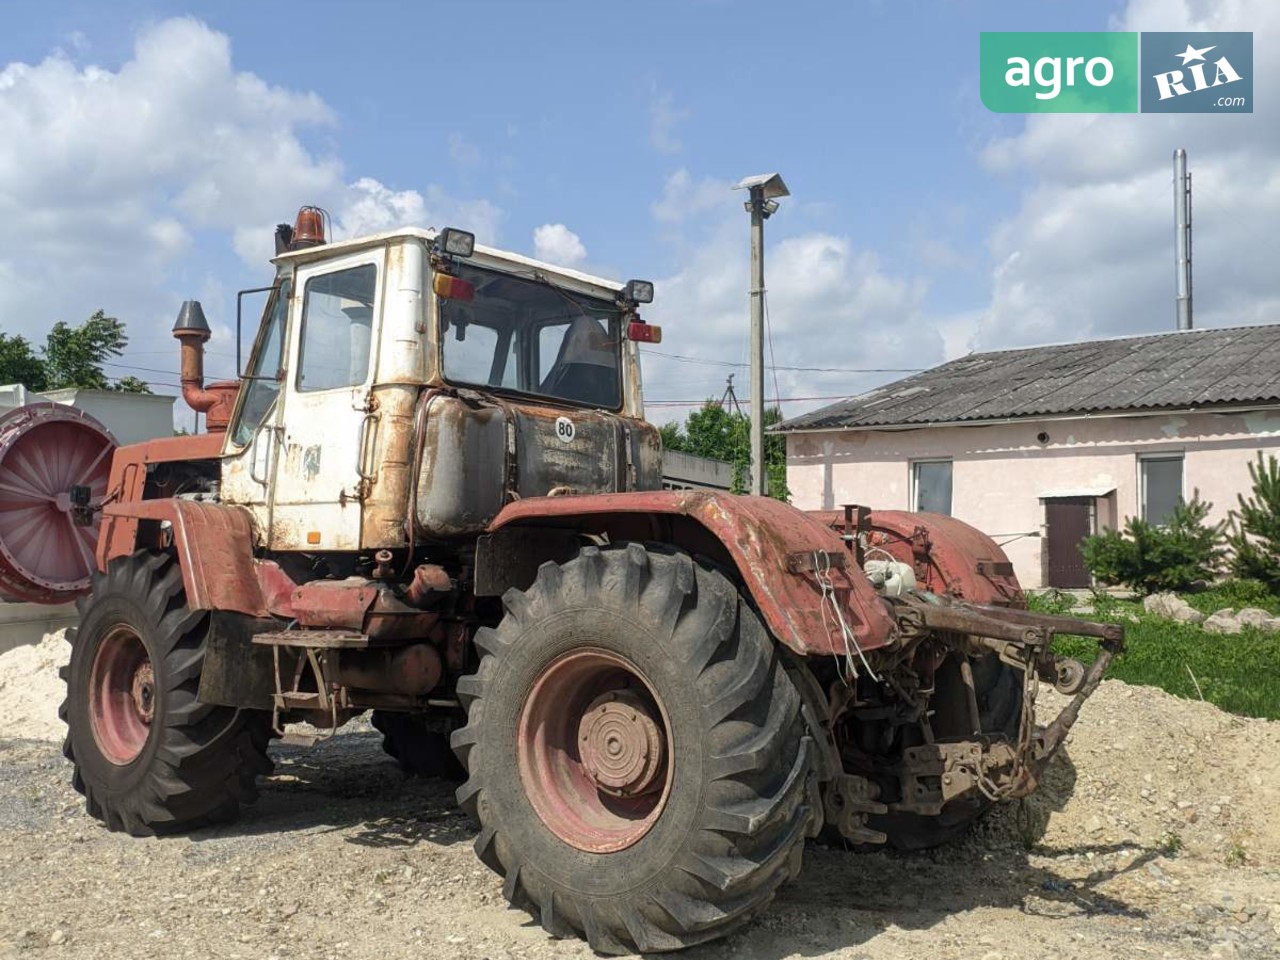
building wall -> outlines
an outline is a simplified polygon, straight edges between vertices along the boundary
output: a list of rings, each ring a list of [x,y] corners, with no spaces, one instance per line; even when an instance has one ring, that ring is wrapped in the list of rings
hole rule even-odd
[[[1211,520],[1223,519],[1236,502],[1236,495],[1249,489],[1248,465],[1259,449],[1280,455],[1280,410],[1239,414],[1205,414],[1041,420],[976,427],[951,427],[896,431],[856,431],[788,434],[788,483],[794,504],[804,509],[832,509],[849,502],[885,509],[911,509],[911,461],[926,459],[952,459],[952,514],[1001,540],[1025,588],[1043,585],[1045,509],[1041,498],[1114,488],[1114,493],[1098,500],[1100,526],[1115,526],[1139,512],[1139,455],[1171,453],[1183,454],[1184,495],[1189,499],[1195,489],[1214,506]]]

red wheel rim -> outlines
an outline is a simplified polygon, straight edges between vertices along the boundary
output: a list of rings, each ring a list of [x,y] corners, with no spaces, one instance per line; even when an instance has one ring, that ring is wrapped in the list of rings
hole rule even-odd
[[[625,849],[640,840],[660,818],[671,788],[672,744],[668,719],[662,701],[634,664],[619,655],[591,648],[562,655],[544,669],[526,699],[519,722],[517,750],[519,772],[525,793],[542,822],[562,841],[587,852],[605,853]]]
[[[155,682],[153,666],[139,635],[129,626],[120,624],[111,628],[99,645],[91,671],[90,684],[90,718],[93,735],[102,754],[115,765],[126,765],[138,757],[148,740],[155,714]]]

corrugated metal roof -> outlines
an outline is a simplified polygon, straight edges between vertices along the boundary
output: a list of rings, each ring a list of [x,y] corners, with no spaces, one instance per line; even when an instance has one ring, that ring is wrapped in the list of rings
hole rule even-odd
[[[1188,331],[973,354],[784,422],[777,431],[916,425],[1068,414],[1280,402],[1280,324]]]

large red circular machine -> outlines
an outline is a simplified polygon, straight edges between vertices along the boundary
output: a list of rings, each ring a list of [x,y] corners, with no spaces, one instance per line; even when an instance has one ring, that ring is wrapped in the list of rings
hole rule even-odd
[[[115,439],[101,423],[77,408],[55,403],[36,403],[14,409],[0,418],[0,599],[52,604],[71,600],[89,590],[99,532],[99,516],[82,505],[78,511],[73,494],[88,491],[88,507],[96,508],[105,496]],[[77,521],[81,518],[93,517],[90,526]]]

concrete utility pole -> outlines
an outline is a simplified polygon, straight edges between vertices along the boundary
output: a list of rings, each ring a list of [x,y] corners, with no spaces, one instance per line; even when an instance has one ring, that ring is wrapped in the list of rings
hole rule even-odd
[[[745,178],[733,189],[748,189],[750,198],[743,204],[751,218],[751,334],[750,347],[751,471],[749,492],[754,495],[767,495],[768,483],[764,452],[764,259],[763,224],[778,208],[777,198],[788,196],[789,191],[779,174],[773,173]]]
[[[1187,168],[1187,155],[1185,149],[1179,147],[1173,154],[1174,168],[1175,245],[1176,255],[1176,302],[1178,330],[1191,330],[1193,325],[1192,289],[1191,216],[1191,176]]]

